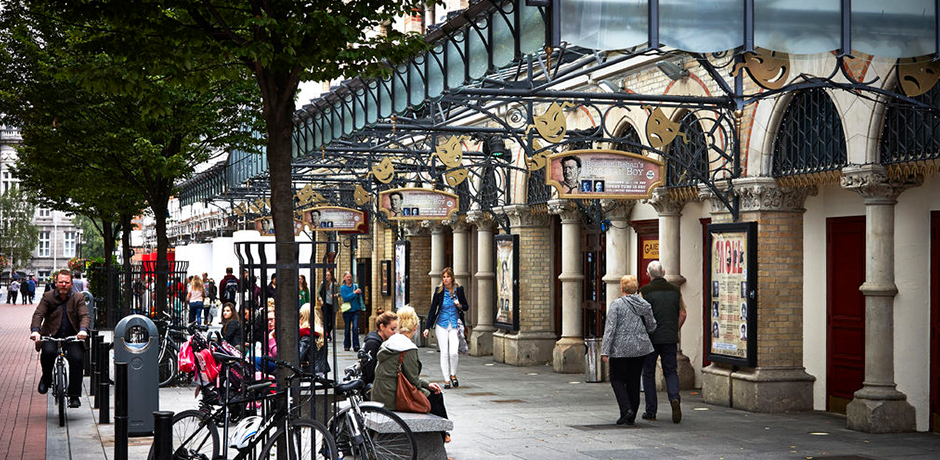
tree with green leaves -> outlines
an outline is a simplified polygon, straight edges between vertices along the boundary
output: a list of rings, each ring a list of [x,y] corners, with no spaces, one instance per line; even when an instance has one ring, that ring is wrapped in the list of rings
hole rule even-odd
[[[33,197],[18,186],[15,185],[0,195],[0,253],[6,257],[11,267],[16,269],[26,266],[32,258],[32,253],[38,245],[39,228],[32,223],[36,209]]]
[[[298,275],[294,266],[298,257],[293,241],[292,159],[291,138],[297,88],[300,81],[331,81],[338,78],[387,71],[387,62],[400,62],[428,46],[422,36],[389,30],[384,34],[376,33],[396,19],[424,9],[428,0],[209,0],[198,2],[179,0],[26,0],[30,4],[48,6],[46,13],[70,22],[88,25],[82,35],[73,38],[72,46],[105,50],[110,56],[120,56],[121,67],[126,70],[127,80],[107,78],[107,84],[116,87],[154,75],[191,82],[205,78],[205,74],[233,77],[236,67],[251,72],[260,91],[266,130],[266,150],[276,242],[279,286],[277,293],[277,339],[286,345],[278,348],[285,359],[296,360],[297,289]],[[100,70],[89,65],[83,73],[89,82],[101,81]]]

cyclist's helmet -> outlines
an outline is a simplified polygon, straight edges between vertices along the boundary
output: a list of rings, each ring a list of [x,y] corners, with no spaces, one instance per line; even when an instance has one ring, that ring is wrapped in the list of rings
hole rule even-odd
[[[250,416],[243,419],[239,422],[229,440],[229,447],[238,449],[242,449],[248,446],[251,440],[258,431],[263,421],[261,417],[257,416]]]

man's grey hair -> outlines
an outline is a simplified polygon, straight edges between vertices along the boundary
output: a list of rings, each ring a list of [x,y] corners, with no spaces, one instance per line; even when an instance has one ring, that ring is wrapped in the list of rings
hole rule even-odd
[[[658,260],[654,260],[649,263],[647,270],[651,278],[655,279],[664,277],[665,271],[660,261]]]

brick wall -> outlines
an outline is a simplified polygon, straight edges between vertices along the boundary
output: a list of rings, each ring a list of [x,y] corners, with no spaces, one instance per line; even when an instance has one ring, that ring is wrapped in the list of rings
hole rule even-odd
[[[553,283],[551,269],[551,240],[551,226],[514,228],[513,232],[519,235],[520,251],[519,266],[520,284],[520,330],[531,331],[552,331],[552,313],[551,296]]]
[[[430,235],[422,235],[420,236],[409,236],[410,245],[409,290],[409,303],[419,315],[426,316],[430,308],[431,298],[431,287],[430,278],[428,274],[431,267],[431,260]]]

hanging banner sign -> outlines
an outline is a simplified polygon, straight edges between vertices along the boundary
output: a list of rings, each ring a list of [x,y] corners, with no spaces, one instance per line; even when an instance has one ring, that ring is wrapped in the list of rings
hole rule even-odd
[[[274,236],[274,228],[273,217],[268,216],[253,220],[254,229],[264,236]],[[307,225],[303,220],[294,219],[294,235],[297,236],[302,232]]]
[[[726,224],[708,224],[708,248],[710,267],[708,275],[709,297],[709,337],[708,360],[749,367],[756,367],[757,323],[757,296],[756,292],[757,270],[757,226],[755,222]]]
[[[330,231],[353,232],[363,232],[367,230],[366,221],[364,212],[355,209],[330,206],[321,206],[303,210],[303,220],[311,231]]]
[[[453,213],[458,212],[459,204],[457,195],[443,191],[420,188],[399,188],[384,191],[379,193],[379,209],[387,215],[389,220],[440,220],[449,219]]]
[[[615,150],[574,150],[549,155],[548,160],[548,174],[546,174],[546,184],[555,187],[561,198],[614,199],[642,199],[651,197],[653,189],[664,183],[664,163],[641,155]]]

